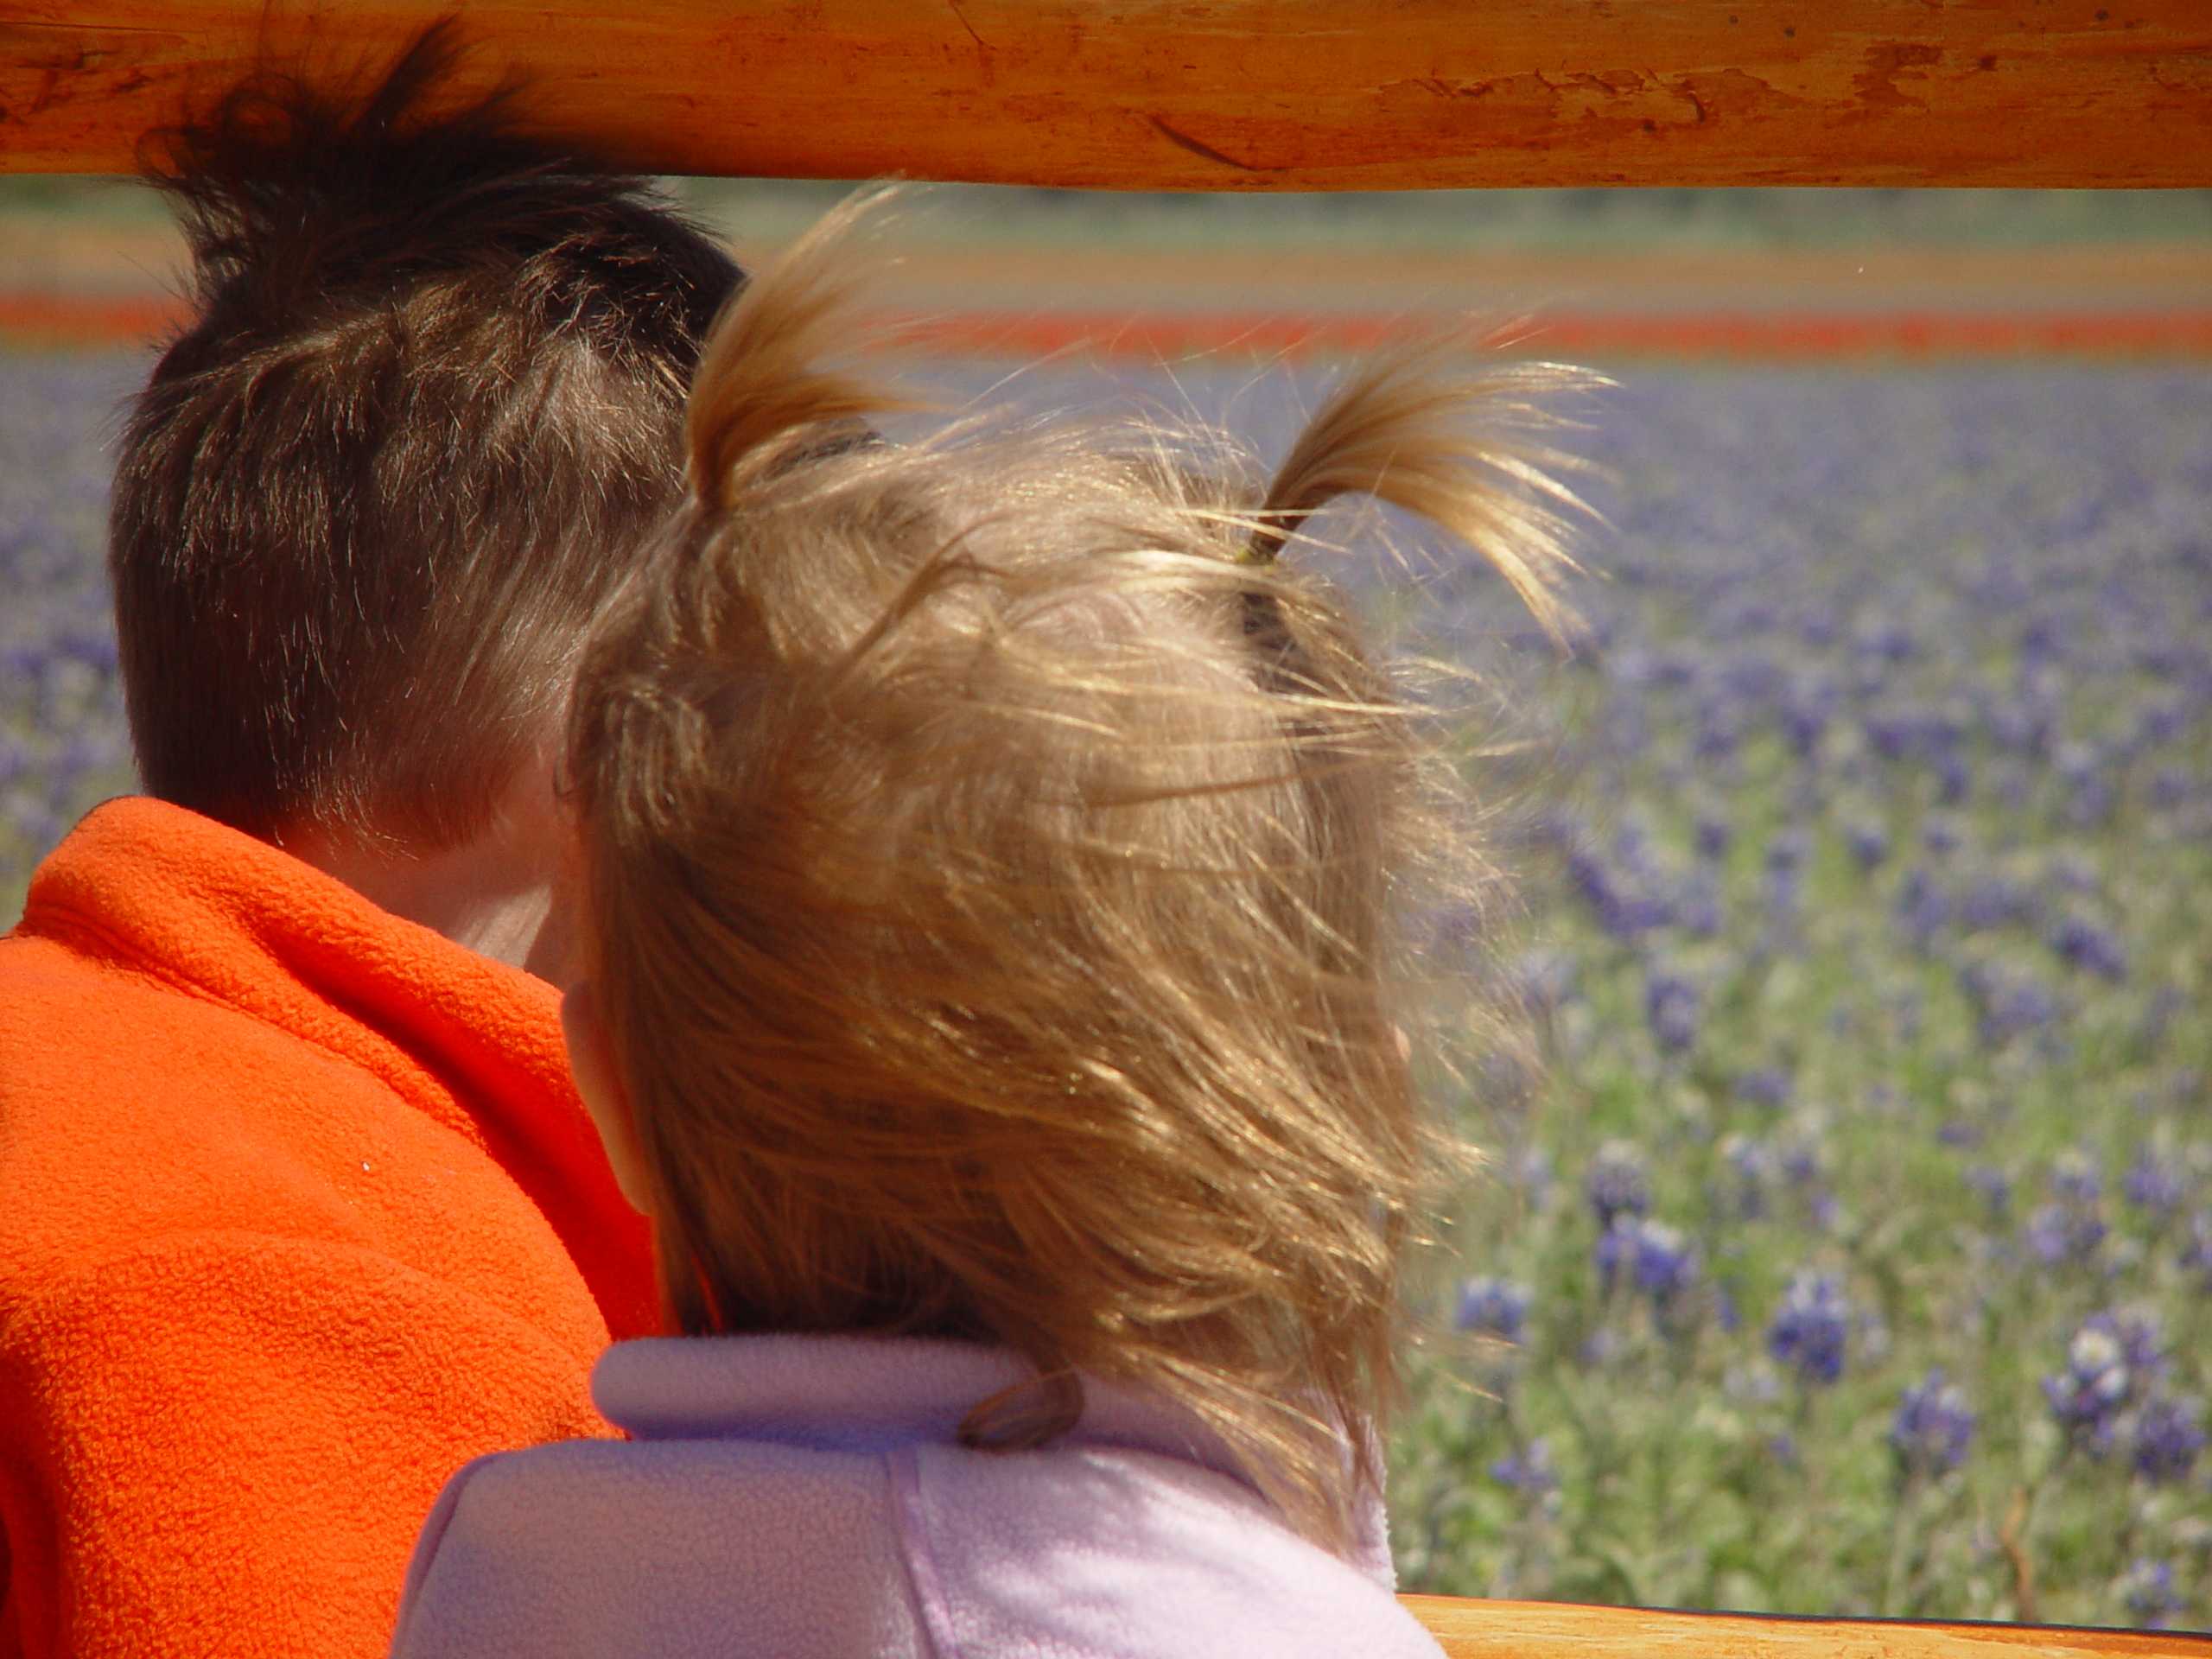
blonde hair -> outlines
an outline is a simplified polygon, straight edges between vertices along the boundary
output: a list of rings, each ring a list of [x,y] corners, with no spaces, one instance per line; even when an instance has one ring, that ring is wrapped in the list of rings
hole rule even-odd
[[[1274,560],[1281,542],[1330,498],[1359,490],[1418,512],[1477,544],[1548,620],[1562,531],[1520,417],[1547,373],[1401,351],[1357,372],[1320,410],[1263,496],[1197,468],[1167,434],[1114,447],[1093,431],[972,427],[912,447],[874,441],[861,423],[898,401],[827,364],[851,327],[842,233],[866,204],[842,210],[742,295],[709,343],[688,411],[691,500],[596,635],[581,677],[570,762],[585,849],[588,965],[632,1100],[655,1195],[664,1297],[681,1330],[920,1333],[1001,1342],[1027,1357],[1036,1379],[974,1408],[962,1438],[983,1446],[1030,1446],[1073,1425],[1085,1375],[1163,1389],[1196,1411],[1306,1535],[1341,1548],[1392,1382],[1397,1261],[1428,1185],[1433,1151],[1389,1004],[1395,874],[1420,847],[1432,749],[1328,584]]]

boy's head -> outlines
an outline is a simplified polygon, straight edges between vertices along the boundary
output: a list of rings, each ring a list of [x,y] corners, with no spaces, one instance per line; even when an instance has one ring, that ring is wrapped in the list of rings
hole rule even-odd
[[[431,849],[462,843],[484,827],[503,786],[559,727],[578,643],[594,610],[680,490],[677,429],[698,343],[740,278],[727,255],[626,176],[522,133],[510,91],[463,101],[453,87],[457,53],[448,25],[429,29],[365,91],[266,71],[168,138],[157,179],[180,207],[195,261],[196,319],[162,358],[130,416],[111,512],[111,560],[128,707],[143,781],[148,791],[265,837],[306,825]]]
[[[1535,583],[1555,550],[1546,514],[1470,476],[1505,454],[1447,429],[1466,402],[1402,359],[1382,365],[1325,410],[1265,501],[1188,466],[1169,444],[1109,446],[1095,432],[972,431],[909,448],[845,437],[885,402],[823,363],[841,327],[835,237],[818,232],[741,299],[702,360],[688,429],[694,496],[594,638],[579,683],[569,763],[584,850],[588,988],[571,1002],[580,1077],[658,1227],[666,1300],[684,1331],[865,1331],[1000,1340],[1033,1359],[1039,1386],[977,1407],[963,1431],[977,1445],[1023,1445],[1069,1426],[1084,1371],[1167,1388],[1200,1410],[1316,1536],[1340,1538],[1346,1514],[1339,1428],[1370,1417],[1389,1376],[1396,1255],[1426,1180],[1426,1142],[1389,1001],[1392,882],[1424,834],[1425,747],[1330,589],[1272,561],[1276,543],[1343,489],[1372,488],[1497,543],[1503,564]]]

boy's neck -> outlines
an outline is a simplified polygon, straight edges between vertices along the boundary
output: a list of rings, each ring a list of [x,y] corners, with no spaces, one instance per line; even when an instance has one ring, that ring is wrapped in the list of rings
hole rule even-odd
[[[449,849],[420,849],[311,825],[294,827],[274,837],[283,850],[344,884],[383,911],[424,926],[472,951],[563,986],[575,977],[570,906],[560,901],[565,828],[547,765],[527,766],[502,795],[490,825],[474,840]]]
[[[390,851],[310,831],[285,836],[283,849],[335,879],[385,912],[429,928],[458,945],[559,984],[569,977],[564,907],[555,906],[555,883],[546,874],[520,866],[483,841],[427,854]]]

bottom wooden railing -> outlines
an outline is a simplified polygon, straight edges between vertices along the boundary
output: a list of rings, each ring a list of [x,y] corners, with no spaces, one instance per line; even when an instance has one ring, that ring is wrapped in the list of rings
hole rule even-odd
[[[1450,1659],[2104,1659],[2112,1656],[2175,1656],[2177,1659],[2212,1659],[2212,1635],[1999,1624],[1976,1624],[1753,1616],[1407,1595],[1401,1599],[1437,1639]]]

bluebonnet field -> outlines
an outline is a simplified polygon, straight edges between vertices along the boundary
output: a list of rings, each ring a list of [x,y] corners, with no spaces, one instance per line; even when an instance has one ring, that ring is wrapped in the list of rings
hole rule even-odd
[[[1490,582],[1444,582],[1432,598],[1437,640],[1522,684],[1532,755],[1567,780],[1536,791],[1525,861],[1546,874],[1516,973],[1546,1033],[1543,1079],[1493,1075],[1476,1129],[1496,1160],[1456,1230],[1394,1459],[1397,1547],[1408,1583],[1437,1591],[1745,1609],[2189,1626],[2212,1623],[2212,1522],[2204,1458],[2212,1259],[2212,376],[2012,365],[1984,370],[1639,375],[1608,404],[1589,448],[1614,472],[1605,582],[1583,588],[1593,644],[1566,669],[1535,671]]]
[[[1392,1453],[1397,1549],[1407,1586],[1455,1592],[1796,1611],[2174,1624],[2212,1624],[2212,1515],[2204,1452],[2212,1267],[2212,376],[2193,372],[2014,366],[1918,371],[1636,372],[1576,443],[1611,469],[1586,649],[1563,665],[1529,638],[1493,579],[1446,568],[1409,609],[1416,639],[1509,685],[1520,755],[1482,773],[1524,803],[1517,858],[1536,883],[1512,967],[1542,1030],[1548,1066],[1484,1077],[1468,1126],[1495,1155],[1446,1238]],[[13,915],[31,863],[83,807],[129,779],[99,552],[105,466],[95,441],[131,370],[126,359],[22,356],[0,359],[0,915]],[[1243,368],[1185,377],[1191,399],[1279,436],[1287,411],[1239,395]]]
[[[110,462],[103,444],[138,364],[130,354],[0,354],[0,925],[13,924],[32,865],[86,806],[132,786],[128,741],[115,675],[116,652],[101,556]]]

